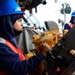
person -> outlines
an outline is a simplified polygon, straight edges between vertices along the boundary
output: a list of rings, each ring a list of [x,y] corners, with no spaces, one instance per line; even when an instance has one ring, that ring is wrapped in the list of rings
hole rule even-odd
[[[64,30],[70,30],[75,24],[75,10],[73,13],[72,11],[71,18],[70,22],[65,24],[64,26]]]
[[[23,16],[24,12],[22,12],[20,7],[16,1],[14,0],[1,0],[0,3],[0,75],[26,75],[30,73],[38,66],[39,66],[42,61],[46,56],[46,54],[50,49],[51,51],[51,48],[48,44],[44,43],[40,44],[39,49],[39,53],[29,59],[26,59],[21,49],[19,48],[15,39],[15,37],[21,33],[22,31],[23,26],[22,21],[22,14]]]

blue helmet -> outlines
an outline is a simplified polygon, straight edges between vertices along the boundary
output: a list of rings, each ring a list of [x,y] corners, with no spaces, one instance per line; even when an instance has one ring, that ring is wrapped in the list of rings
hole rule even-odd
[[[74,17],[75,17],[75,11],[73,12],[72,12],[71,16]]]
[[[16,1],[14,0],[0,0],[0,16],[3,16],[15,14],[24,14],[24,12],[22,12],[20,7]]]

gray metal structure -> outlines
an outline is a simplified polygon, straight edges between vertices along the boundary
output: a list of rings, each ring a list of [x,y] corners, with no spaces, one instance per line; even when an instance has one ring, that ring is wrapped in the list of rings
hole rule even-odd
[[[47,30],[51,30],[58,29],[59,28],[56,22],[52,21],[46,21],[44,22]]]

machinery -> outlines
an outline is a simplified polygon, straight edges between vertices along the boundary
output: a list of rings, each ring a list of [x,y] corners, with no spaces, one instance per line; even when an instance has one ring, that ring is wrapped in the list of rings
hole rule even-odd
[[[41,39],[38,39],[37,43],[36,41],[35,43],[36,40],[34,40],[34,42],[37,47],[38,49],[38,45],[43,42],[47,42],[52,48],[52,50],[47,53],[46,60],[44,61],[44,65],[46,70],[48,74],[49,75],[75,75],[75,26],[62,37],[56,41],[56,38],[52,44],[52,42],[55,37],[54,38],[55,35],[53,37],[53,33],[49,33],[47,32],[44,36],[43,34],[42,40],[39,36],[36,37],[39,38]],[[58,33],[54,33],[56,34]],[[41,34],[40,36],[42,36]]]
[[[37,54],[39,51],[38,51],[39,49],[38,48],[39,48],[39,46],[42,43],[46,42],[49,45],[53,48],[56,44],[62,38],[62,34],[59,31],[57,24],[54,22],[53,21],[48,21],[48,22],[46,22],[46,26],[48,30],[47,31],[41,33],[40,35],[38,34],[33,35],[33,42],[35,45],[36,46],[36,51],[35,52]],[[51,53],[47,53],[47,58],[46,59],[48,59],[48,61],[46,60],[43,61],[43,63],[40,65],[40,68],[37,68],[36,73],[37,73],[37,75],[43,75],[43,71],[46,71],[44,72],[45,75],[49,75],[50,72],[50,75],[55,75],[53,74],[54,72],[53,71],[52,72],[50,71],[51,70],[51,67],[50,68],[48,68],[49,67],[49,63],[51,63],[51,61],[50,60],[52,60],[52,58],[54,57],[55,58],[53,55],[51,55]],[[41,68],[42,71],[41,71],[42,74],[37,73],[38,71]],[[54,27],[52,25],[54,25]],[[48,63],[48,62],[50,62]],[[48,24],[47,24],[48,23]],[[54,54],[54,53],[53,53]],[[53,56],[53,57],[52,56]],[[51,58],[51,59],[50,58]],[[52,64],[51,64],[52,65]],[[40,72],[40,71],[39,71]],[[35,75],[36,75],[36,74]]]
[[[52,48],[55,53],[54,57],[58,60],[57,57],[60,57],[60,59],[59,59],[60,61],[57,61],[57,64],[55,59],[52,59],[52,61],[55,61],[55,63],[54,63],[56,65],[55,67],[59,67],[60,70],[59,70],[59,74],[56,75],[75,75],[73,74],[75,70],[75,64],[74,63],[75,63],[75,40],[74,39],[75,38],[75,26],[72,29],[68,31],[68,33],[65,34],[58,42],[54,47]],[[59,62],[61,62],[59,63]],[[52,64],[53,64],[53,63]]]

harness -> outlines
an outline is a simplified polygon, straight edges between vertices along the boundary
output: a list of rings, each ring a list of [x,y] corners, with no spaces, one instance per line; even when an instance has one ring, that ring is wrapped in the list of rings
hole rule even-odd
[[[24,57],[22,50],[18,47],[17,49],[15,46],[5,39],[0,37],[0,43],[4,43],[5,44],[12,49],[13,52],[19,54],[20,58],[20,60],[26,60],[25,55]],[[12,75],[7,73],[8,72],[0,71],[0,75]]]

